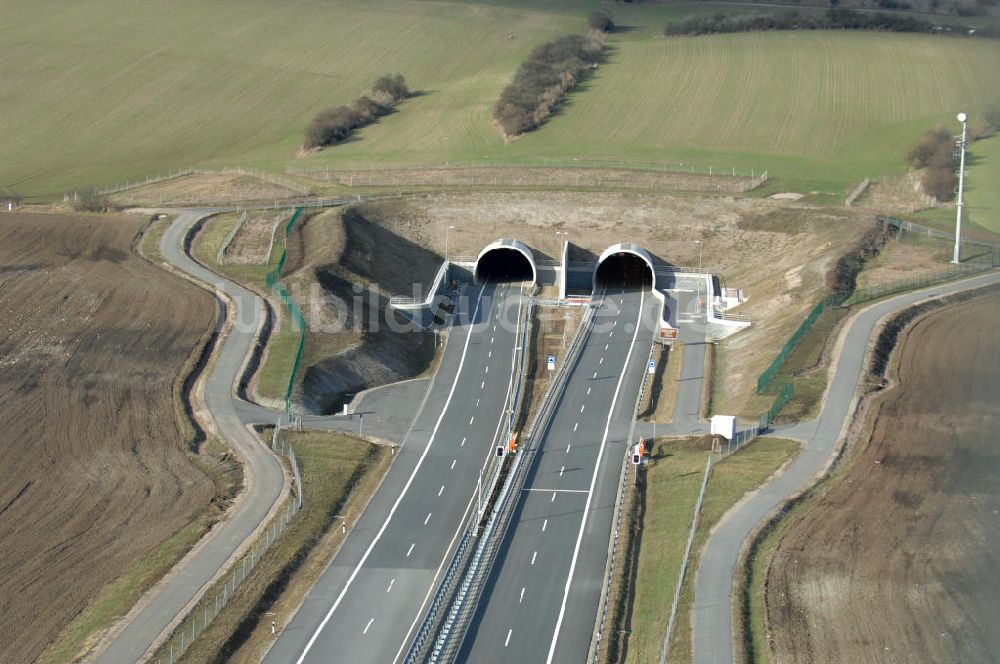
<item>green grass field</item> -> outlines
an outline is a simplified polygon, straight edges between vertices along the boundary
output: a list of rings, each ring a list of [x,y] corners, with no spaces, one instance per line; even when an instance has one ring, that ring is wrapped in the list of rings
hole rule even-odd
[[[963,209],[972,222],[1000,235],[1000,134],[971,144],[969,153],[968,176],[965,183],[966,189],[966,203]]]
[[[617,22],[630,28],[612,35],[607,60],[542,130],[506,145],[492,125],[489,107],[524,55],[538,42],[581,28],[593,1],[475,3],[399,0],[371,3],[328,0],[135,3],[119,0],[82,4],[9,0],[4,3],[5,47],[0,53],[0,140],[6,158],[0,162],[0,188],[42,198],[91,184],[102,185],[191,165],[210,168],[231,165],[270,169],[461,163],[538,163],[548,159],[769,169],[777,188],[840,193],[865,176],[902,169],[902,155],[926,128],[949,120],[960,107],[973,114],[1000,103],[1000,42],[912,35],[856,33],[778,33],[666,39],[658,36],[667,18],[720,9],[701,2],[617,9]],[[377,75],[400,70],[419,94],[339,146],[302,158],[295,156],[306,124],[319,109],[356,98]]]

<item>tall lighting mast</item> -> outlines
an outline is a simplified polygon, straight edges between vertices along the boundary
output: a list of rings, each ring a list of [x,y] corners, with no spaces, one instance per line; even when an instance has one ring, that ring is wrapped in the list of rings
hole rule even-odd
[[[956,264],[960,263],[961,241],[961,232],[964,186],[965,159],[967,132],[967,122],[968,118],[966,113],[960,112],[957,116],[958,121],[962,123],[962,137],[960,143],[960,158],[956,222],[955,235],[955,242],[952,262]]]

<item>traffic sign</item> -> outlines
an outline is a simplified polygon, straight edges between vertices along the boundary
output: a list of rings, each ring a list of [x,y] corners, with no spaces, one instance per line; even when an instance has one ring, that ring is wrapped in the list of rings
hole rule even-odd
[[[654,374],[655,372],[656,365],[655,361],[651,359],[648,363],[647,368],[649,374]]]
[[[677,340],[678,332],[677,328],[669,328],[661,327],[659,331],[659,338],[665,340]]]
[[[556,361],[556,356],[550,354],[547,358],[547,370],[551,371],[555,369]]]

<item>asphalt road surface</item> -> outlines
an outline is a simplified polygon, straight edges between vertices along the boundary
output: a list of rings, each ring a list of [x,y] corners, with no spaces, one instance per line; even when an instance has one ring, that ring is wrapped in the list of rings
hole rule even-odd
[[[554,662],[578,664],[586,659],[598,611],[620,469],[634,415],[635,403],[656,325],[659,303],[647,293],[633,291],[607,296],[547,430],[532,451],[532,465],[513,520],[459,656],[461,662]]]
[[[695,597],[693,611],[693,661],[697,664],[731,664],[733,660],[732,598],[734,590],[734,576],[739,550],[755,526],[783,501],[814,480],[826,466],[852,412],[856,389],[862,372],[865,353],[876,325],[883,316],[934,296],[1000,282],[1000,274],[993,273],[900,296],[873,305],[857,316],[849,328],[822,411],[815,425],[798,428],[809,433],[804,449],[781,475],[775,477],[749,499],[727,514],[710,535],[695,577]],[[790,430],[781,435],[793,435]]]
[[[506,430],[508,393],[513,377],[513,359],[521,301],[519,285],[466,286],[436,376],[387,477],[332,562],[317,581],[294,616],[276,616],[282,631],[264,661],[274,664],[335,661],[382,664],[397,661],[422,615],[438,574],[460,532],[474,498],[479,472]]]
[[[220,433],[242,458],[247,489],[229,517],[210,534],[196,554],[155,589],[148,602],[135,615],[95,661],[100,664],[120,664],[138,661],[155,640],[201,589],[207,585],[241,545],[265,519],[282,494],[284,479],[280,462],[244,425],[236,411],[233,388],[250,348],[256,330],[264,316],[263,302],[258,297],[234,283],[224,280],[195,262],[183,252],[181,242],[185,234],[204,213],[199,211],[182,211],[161,239],[160,250],[165,259],[184,272],[228,295],[232,302],[235,324],[214,354],[215,362],[205,384],[205,400]]]

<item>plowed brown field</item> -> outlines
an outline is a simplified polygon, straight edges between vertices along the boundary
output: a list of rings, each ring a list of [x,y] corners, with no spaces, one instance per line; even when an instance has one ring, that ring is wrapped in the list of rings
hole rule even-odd
[[[774,662],[846,663],[991,662],[1000,654],[1000,632],[995,625],[1000,606],[1000,356],[1000,294],[995,293],[943,308],[920,319],[902,337],[896,372],[898,384],[873,405],[874,429],[845,476],[788,528],[769,567],[766,602]]]
[[[0,659],[7,664],[31,663],[73,617],[132,561],[147,554],[193,519],[212,497],[213,483],[187,459],[171,396],[176,375],[214,317],[210,295],[144,261],[131,251],[131,243],[143,224],[139,218],[0,213],[0,491],[0,630],[4,635]]]

